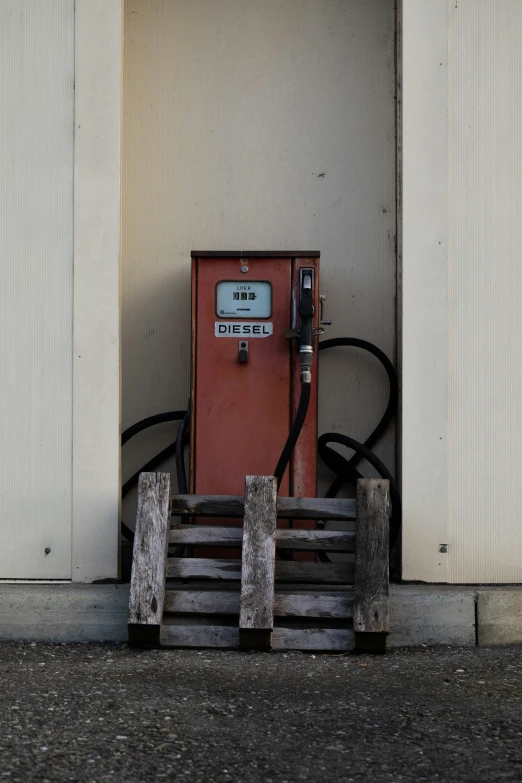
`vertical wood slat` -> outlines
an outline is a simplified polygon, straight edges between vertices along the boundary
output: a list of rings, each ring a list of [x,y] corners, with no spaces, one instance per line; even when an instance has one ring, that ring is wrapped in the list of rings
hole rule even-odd
[[[134,539],[128,622],[129,626],[129,642],[136,644],[159,644],[165,589],[166,566],[170,520],[170,473],[141,473],[139,479],[136,526]]]
[[[361,651],[385,651],[389,620],[388,603],[389,571],[389,481],[382,479],[358,479],[357,487],[356,547],[354,589],[354,617],[355,649]]]
[[[245,480],[245,508],[243,532],[239,629],[239,642],[241,647],[257,647],[266,649],[270,648],[273,625],[275,563],[275,539],[277,515],[277,479],[272,476],[247,476]]]

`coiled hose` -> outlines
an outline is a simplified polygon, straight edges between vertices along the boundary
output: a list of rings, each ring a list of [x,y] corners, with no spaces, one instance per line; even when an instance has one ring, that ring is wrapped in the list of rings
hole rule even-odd
[[[335,497],[345,484],[355,486],[358,478],[362,477],[357,468],[362,459],[366,459],[382,478],[389,480],[392,511],[390,523],[390,549],[395,545],[400,531],[401,521],[401,500],[395,481],[384,464],[371,450],[390,424],[398,406],[398,381],[396,371],[386,354],[370,342],[356,338],[334,338],[319,342],[319,351],[340,347],[353,347],[367,351],[377,358],[387,373],[389,384],[389,395],[385,413],[363,444],[350,437],[333,432],[320,435],[318,442],[318,455],[336,476],[328,490],[326,497]],[[181,420],[176,440],[150,460],[122,486],[122,498],[137,484],[141,472],[151,471],[174,454],[176,455],[176,469],[179,492],[184,495],[188,490],[184,463],[184,448],[186,444],[189,420],[189,410],[168,412],[149,417],[138,422],[123,432],[121,439],[122,446],[133,436],[150,427],[165,422]],[[275,470],[274,475],[280,484],[305,421],[310,399],[310,383],[303,383],[296,415]],[[337,443],[354,451],[353,456],[347,459],[330,447],[329,443]],[[133,532],[122,521],[120,530],[125,538],[133,539]],[[326,553],[319,553],[320,559],[328,560]]]
[[[326,497],[335,497],[345,484],[355,487],[358,478],[363,477],[357,469],[357,465],[365,458],[382,478],[389,480],[392,511],[390,523],[390,550],[395,545],[400,531],[401,519],[401,500],[395,481],[384,464],[370,449],[376,443],[386,430],[397,408],[398,402],[398,381],[396,372],[390,360],[378,347],[367,341],[356,338],[333,338],[319,343],[319,351],[339,347],[353,347],[362,349],[370,353],[378,359],[387,373],[389,384],[389,397],[385,412],[375,428],[363,444],[348,436],[332,432],[321,435],[318,441],[318,453],[322,460],[336,476],[327,493]],[[273,475],[277,478],[279,487],[305,420],[310,398],[310,384],[303,383],[297,412],[288,437]],[[347,459],[328,446],[330,443],[337,443],[354,451],[353,457]],[[329,561],[327,554],[319,551],[319,559]],[[284,551],[280,553],[285,560],[290,557],[288,552]]]
[[[121,436],[121,446],[140,432],[153,426],[163,423],[181,420],[176,439],[168,446],[157,454],[128,479],[122,486],[122,500],[138,483],[140,473],[152,471],[157,467],[175,454],[176,458],[176,470],[179,492],[183,494],[187,493],[187,483],[184,459],[184,449],[187,439],[189,416],[189,410],[184,411],[172,411],[148,417],[136,423],[123,432]],[[121,534],[128,540],[132,541],[134,537],[133,531],[121,520],[120,528]]]
[[[397,374],[393,365],[385,353],[372,343],[356,338],[333,338],[319,343],[319,351],[340,347],[352,347],[364,350],[373,355],[383,366],[387,374],[389,385],[389,393],[387,406],[378,424],[365,441],[361,443],[350,437],[336,433],[326,433],[320,436],[318,442],[318,453],[322,460],[336,476],[327,493],[326,497],[335,497],[345,483],[355,487],[358,478],[362,477],[356,467],[364,458],[370,463],[381,477],[390,481],[391,514],[390,527],[390,550],[396,545],[401,525],[401,498],[395,481],[383,463],[370,451],[385,432],[397,410],[399,391]],[[349,459],[344,458],[336,451],[328,446],[329,443],[337,443],[353,450],[355,454]]]

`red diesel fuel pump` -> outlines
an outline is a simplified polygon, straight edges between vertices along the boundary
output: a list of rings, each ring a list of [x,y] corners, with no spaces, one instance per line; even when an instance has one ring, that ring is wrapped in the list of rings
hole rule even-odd
[[[296,496],[316,496],[317,410],[317,364],[312,359],[317,346],[319,299],[319,253],[287,252],[215,253],[194,251],[192,255],[192,361],[190,491],[195,494],[242,494],[245,475],[272,475],[299,405],[301,380],[309,386],[308,414],[280,484],[280,494]],[[303,341],[296,338],[302,332]]]
[[[161,413],[138,422],[122,433],[122,445],[143,429],[181,419],[176,441],[154,457],[126,482],[121,490],[124,497],[137,482],[141,471],[151,471],[175,453],[178,492],[202,495],[241,495],[246,475],[275,475],[281,496],[316,497],[316,454],[335,475],[326,497],[335,497],[344,485],[356,486],[361,460],[367,460],[381,477],[389,480],[392,506],[390,545],[395,545],[400,528],[400,497],[391,474],[371,450],[387,428],[395,414],[398,400],[398,383],[393,364],[379,348],[364,340],[347,337],[317,341],[327,322],[320,320],[319,268],[320,253],[316,251],[192,251],[192,355],[190,410]],[[387,407],[379,423],[363,443],[341,433],[324,433],[317,439],[318,355],[323,350],[349,347],[368,351],[380,362],[387,374],[390,389]],[[184,454],[190,440],[190,475],[187,483]],[[349,458],[330,446],[334,443],[353,452]],[[122,523],[122,535],[132,539],[132,531]],[[318,559],[329,560],[325,552],[317,552]],[[302,522],[295,526],[306,527],[316,523]]]

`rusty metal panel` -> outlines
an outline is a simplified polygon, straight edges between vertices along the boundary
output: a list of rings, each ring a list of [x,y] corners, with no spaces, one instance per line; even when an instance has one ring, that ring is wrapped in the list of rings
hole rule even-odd
[[[247,261],[249,272],[243,275],[239,269],[246,264],[244,259],[206,259],[197,260],[197,281],[195,327],[195,358],[193,367],[195,382],[192,414],[194,437],[194,491],[200,494],[243,494],[245,475],[272,475],[289,430],[291,381],[290,348],[284,332],[290,327],[291,277],[291,259],[257,259]],[[215,337],[215,324],[218,319],[215,306],[216,284],[222,280],[235,280],[239,283],[268,280],[272,283],[272,315],[268,320],[273,326],[273,334],[264,338],[249,340],[249,360],[243,365],[238,361],[239,337]],[[288,470],[281,486],[281,494],[289,494]],[[261,326],[268,322],[259,320]]]

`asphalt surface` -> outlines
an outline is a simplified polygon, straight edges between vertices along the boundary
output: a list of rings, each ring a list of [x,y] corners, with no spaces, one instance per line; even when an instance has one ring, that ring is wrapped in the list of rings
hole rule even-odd
[[[378,657],[346,655],[266,654],[196,651],[134,651],[125,646],[0,644],[0,781],[77,781],[83,783],[109,781],[240,781],[272,783],[314,781],[522,781],[522,648],[405,650]]]

